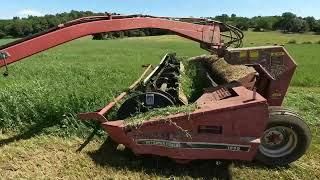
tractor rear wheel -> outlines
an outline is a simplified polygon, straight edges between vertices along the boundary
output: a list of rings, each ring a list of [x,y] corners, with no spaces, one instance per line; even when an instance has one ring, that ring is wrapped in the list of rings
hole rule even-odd
[[[310,144],[311,140],[311,133],[309,128],[300,116],[295,113],[291,111],[280,108],[274,108],[276,109],[271,109],[269,121],[262,137],[261,136],[261,141],[256,158],[259,161],[267,165],[272,166],[284,166],[289,164],[295,161],[304,155]]]

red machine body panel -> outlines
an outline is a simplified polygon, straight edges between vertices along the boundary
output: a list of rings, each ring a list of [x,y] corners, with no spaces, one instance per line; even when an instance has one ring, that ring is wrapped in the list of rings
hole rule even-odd
[[[258,95],[253,100],[253,92],[243,87],[232,88],[238,95],[227,99],[217,101],[213,101],[209,98],[199,99],[198,104],[200,108],[190,114],[179,114],[163,118],[147,121],[137,127],[126,127],[123,121],[106,122],[102,124],[113,140],[131,149],[136,154],[149,154],[169,157],[178,160],[213,159],[229,159],[252,160],[256,154],[260,139],[268,119],[268,106],[266,101],[262,96]],[[208,92],[203,95],[211,96],[209,95],[215,92]]]
[[[258,93],[267,99],[269,106],[281,106],[297,66],[293,59],[285,49],[284,47],[280,46],[262,46],[260,47],[242,48],[228,49],[228,52],[225,56],[226,61],[231,64],[240,64],[253,66],[259,74],[258,84],[256,85]]]

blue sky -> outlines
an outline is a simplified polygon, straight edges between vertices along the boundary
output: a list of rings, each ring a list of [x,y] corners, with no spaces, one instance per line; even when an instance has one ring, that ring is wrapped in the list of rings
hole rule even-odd
[[[280,15],[284,12],[290,11],[300,16],[313,16],[320,19],[320,0],[307,0],[303,1],[299,0],[218,0],[138,0],[57,0],[1,0],[0,19],[7,19],[16,16],[24,17],[28,15],[38,15],[52,14],[74,10],[88,10],[96,12],[115,12],[123,14],[146,14],[158,16],[192,16],[196,17],[207,16],[213,16],[221,14],[230,14],[234,13],[240,16],[250,17],[260,15]]]

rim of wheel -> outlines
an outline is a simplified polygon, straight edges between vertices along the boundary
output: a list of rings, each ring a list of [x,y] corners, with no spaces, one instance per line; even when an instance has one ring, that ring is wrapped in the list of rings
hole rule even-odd
[[[265,131],[261,139],[261,143],[259,147],[260,152],[265,155],[269,157],[281,157],[285,156],[289,154],[296,148],[298,140],[296,132],[295,132],[290,128],[283,126],[276,126],[270,128]]]

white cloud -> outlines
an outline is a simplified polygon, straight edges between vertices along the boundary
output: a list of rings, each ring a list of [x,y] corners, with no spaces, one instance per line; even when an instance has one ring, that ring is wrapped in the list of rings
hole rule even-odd
[[[44,15],[40,12],[35,10],[29,9],[25,9],[23,10],[22,10],[18,12],[18,16],[22,17],[33,16],[42,16]]]

